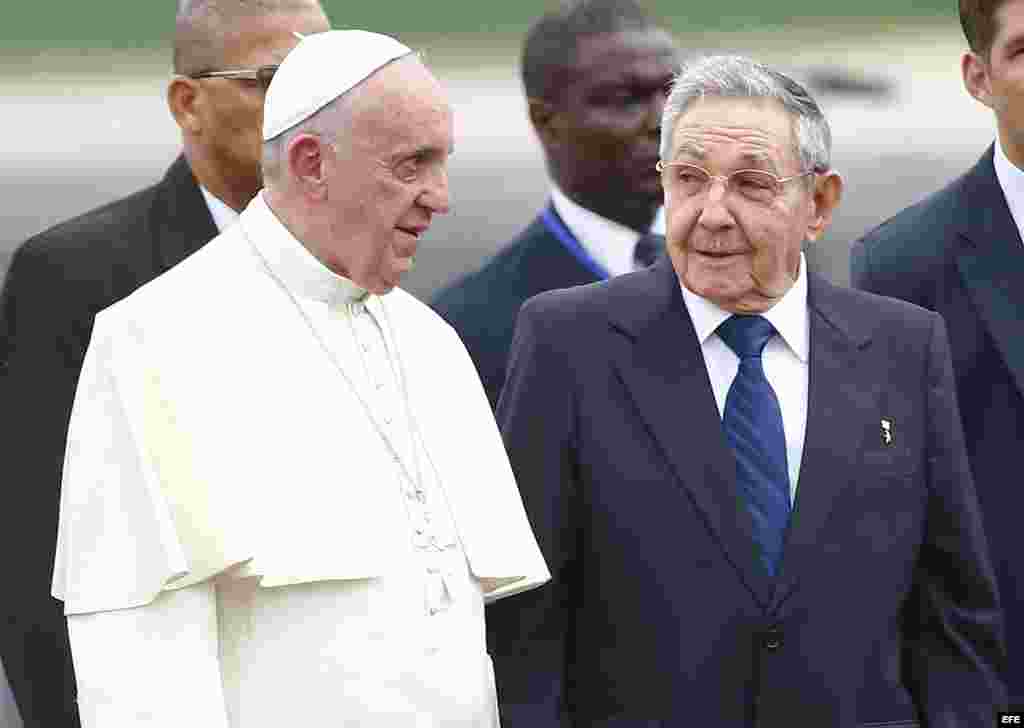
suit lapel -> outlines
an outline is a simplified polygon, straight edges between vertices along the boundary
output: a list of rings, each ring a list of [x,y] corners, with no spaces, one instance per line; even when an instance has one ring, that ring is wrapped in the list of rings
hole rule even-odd
[[[812,274],[809,281],[810,347],[807,425],[796,498],[784,550],[774,603],[773,612],[793,592],[799,581],[821,558],[821,534],[839,494],[854,478],[865,432],[863,412],[878,412],[877,403],[881,384],[861,362],[861,350],[870,339],[854,325],[856,311],[848,310],[837,300],[832,285]]]
[[[149,219],[154,258],[154,276],[165,272],[215,237],[218,231],[198,185],[186,160],[182,155],[172,164],[161,183]]]
[[[1024,395],[1024,337],[1021,322],[1024,318],[1024,250],[1018,229],[1012,217],[995,173],[992,148],[966,177],[960,218],[964,220],[961,232],[963,243],[957,257],[957,265],[969,294],[1020,390]]]
[[[679,485],[688,492],[732,564],[758,604],[767,609],[772,595],[772,583],[757,557],[750,516],[736,494],[735,463],[724,438],[721,423],[696,333],[683,301],[677,278],[668,258],[663,256],[653,267],[630,275],[629,284],[616,287],[619,298],[611,304],[612,326],[617,336],[611,351],[613,365],[636,404],[638,412],[677,476]]]

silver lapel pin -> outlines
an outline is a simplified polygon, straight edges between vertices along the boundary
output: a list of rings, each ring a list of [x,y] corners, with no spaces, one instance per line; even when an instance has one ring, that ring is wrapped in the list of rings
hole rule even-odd
[[[886,418],[882,418],[880,422],[881,428],[881,435],[883,443],[888,446],[892,444],[893,440],[892,425],[892,421]]]

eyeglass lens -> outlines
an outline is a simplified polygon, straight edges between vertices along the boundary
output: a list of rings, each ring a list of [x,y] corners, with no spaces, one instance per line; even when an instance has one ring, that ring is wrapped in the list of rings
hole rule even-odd
[[[739,170],[726,177],[726,191],[733,191],[745,198],[760,202],[771,202],[776,196],[779,189],[778,179],[771,173],[758,170]],[[694,196],[702,194],[709,190],[712,178],[708,171],[694,165],[679,164],[669,167],[673,184],[686,196]]]

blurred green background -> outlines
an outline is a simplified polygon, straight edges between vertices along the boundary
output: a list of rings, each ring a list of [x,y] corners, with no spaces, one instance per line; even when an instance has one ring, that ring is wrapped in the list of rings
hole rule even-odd
[[[955,0],[861,0],[855,3],[831,3],[818,0],[740,0],[731,3],[697,2],[682,0],[646,0],[643,5],[675,32],[686,35],[706,31],[744,31],[799,26],[882,30],[895,25],[906,25],[906,20],[955,22]],[[11,53],[45,48],[90,49],[158,49],[168,44],[176,0],[118,0],[102,2],[77,2],[71,0],[58,4],[43,2],[9,2],[0,27],[0,49]],[[465,42],[486,35],[488,43],[518,40],[531,19],[557,4],[547,0],[459,0],[364,2],[345,0],[322,0],[335,27],[360,27],[383,30],[409,39],[459,36]]]

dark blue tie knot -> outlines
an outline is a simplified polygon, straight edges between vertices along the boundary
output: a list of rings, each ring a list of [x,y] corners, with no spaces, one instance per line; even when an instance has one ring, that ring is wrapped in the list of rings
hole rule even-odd
[[[733,315],[718,326],[717,332],[722,339],[741,360],[752,357],[759,357],[768,341],[776,332],[774,326],[764,317],[757,315]]]

